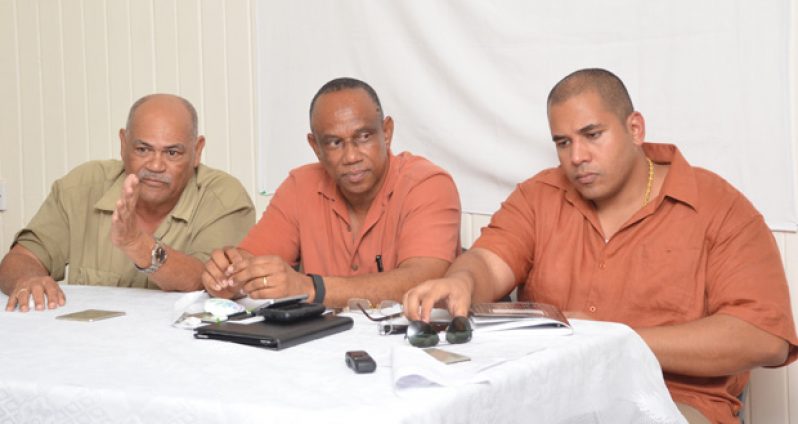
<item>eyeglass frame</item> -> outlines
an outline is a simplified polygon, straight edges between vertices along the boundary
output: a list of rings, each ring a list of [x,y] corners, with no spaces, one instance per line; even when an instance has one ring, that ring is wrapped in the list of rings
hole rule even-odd
[[[402,310],[396,313],[375,318],[368,314],[368,313],[359,302],[356,305],[366,317],[370,320],[375,322],[379,322],[395,318],[397,318],[403,314]]]

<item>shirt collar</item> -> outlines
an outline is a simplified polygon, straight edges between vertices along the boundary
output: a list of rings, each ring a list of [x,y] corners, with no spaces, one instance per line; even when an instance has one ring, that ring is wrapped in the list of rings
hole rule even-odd
[[[379,199],[384,202],[392,195],[395,186],[394,182],[398,176],[398,167],[394,165],[395,157],[389,148],[388,152],[386,176],[382,186],[374,199],[375,203]],[[346,205],[334,179],[324,170],[324,177],[319,181],[318,188],[318,192],[328,199],[342,205]]]
[[[671,144],[657,143],[644,143],[643,148],[645,153],[653,162],[661,164],[669,164],[670,168],[668,172],[660,193],[675,200],[686,204],[695,210],[698,203],[698,192],[694,170],[682,155],[677,147]]]
[[[660,143],[647,143],[643,143],[643,149],[646,154],[653,162],[661,164],[669,164],[670,168],[661,189],[663,195],[686,204],[695,209],[698,201],[698,192],[695,179],[694,171],[675,145]],[[559,168],[556,172],[547,173],[542,176],[541,181],[565,191],[565,198],[573,204],[589,205],[586,200],[582,197]]]

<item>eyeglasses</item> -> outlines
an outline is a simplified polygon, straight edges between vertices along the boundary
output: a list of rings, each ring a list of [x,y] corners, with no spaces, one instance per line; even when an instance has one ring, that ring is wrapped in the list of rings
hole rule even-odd
[[[347,143],[351,144],[354,148],[360,151],[367,150],[371,148],[377,144],[377,135],[372,132],[366,131],[361,131],[361,132],[352,137],[347,139],[337,138],[326,140],[322,140],[320,144],[325,151],[329,153],[338,153],[344,151],[345,147]]]
[[[409,323],[406,330],[405,337],[412,346],[423,348],[434,346],[438,344],[439,340],[438,332],[441,330],[430,323],[414,320]],[[446,328],[446,340],[452,344],[461,344],[470,341],[473,333],[470,321],[465,316],[456,316]]]
[[[359,311],[363,313],[369,320],[378,322],[396,318],[402,315],[402,308],[399,302],[391,300],[381,301],[377,308],[373,308],[371,302],[366,299],[350,299],[347,304],[347,310],[350,312]],[[372,309],[372,315],[367,311]]]

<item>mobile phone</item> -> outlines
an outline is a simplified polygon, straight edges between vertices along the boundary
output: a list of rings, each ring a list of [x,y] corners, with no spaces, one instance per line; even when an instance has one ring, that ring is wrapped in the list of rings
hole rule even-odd
[[[260,300],[258,305],[255,309],[253,313],[260,315],[260,311],[270,308],[276,307],[282,305],[286,305],[298,303],[305,301],[309,296],[306,294],[299,294],[301,295],[288,296],[288,297],[272,299],[266,299]]]
[[[64,320],[85,321],[90,322],[125,315],[125,312],[119,311],[112,311],[91,309],[81,311],[57,316],[56,319]]]
[[[352,369],[356,373],[370,373],[375,371],[376,367],[376,363],[368,353],[364,351],[348,351],[345,355],[345,361],[348,367]]]
[[[256,314],[263,316],[265,321],[290,322],[297,321],[320,316],[326,309],[323,304],[300,302],[277,304],[271,306],[259,309]]]

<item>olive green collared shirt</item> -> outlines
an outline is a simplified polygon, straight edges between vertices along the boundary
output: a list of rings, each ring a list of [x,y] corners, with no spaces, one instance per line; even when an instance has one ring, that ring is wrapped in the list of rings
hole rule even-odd
[[[16,235],[15,241],[33,253],[56,281],[64,280],[66,265],[70,265],[66,283],[74,284],[148,288],[158,288],[144,273],[137,271],[132,261],[120,250],[113,246],[110,237],[111,223],[116,201],[121,197],[122,187],[126,174],[121,161],[117,160],[90,161],[79,166],[54,183],[49,195],[29,224]],[[186,187],[174,208],[158,227],[154,235],[170,247],[205,262],[213,249],[228,245],[236,245],[254,223],[255,213],[252,201],[239,181],[227,173],[200,165]]]

